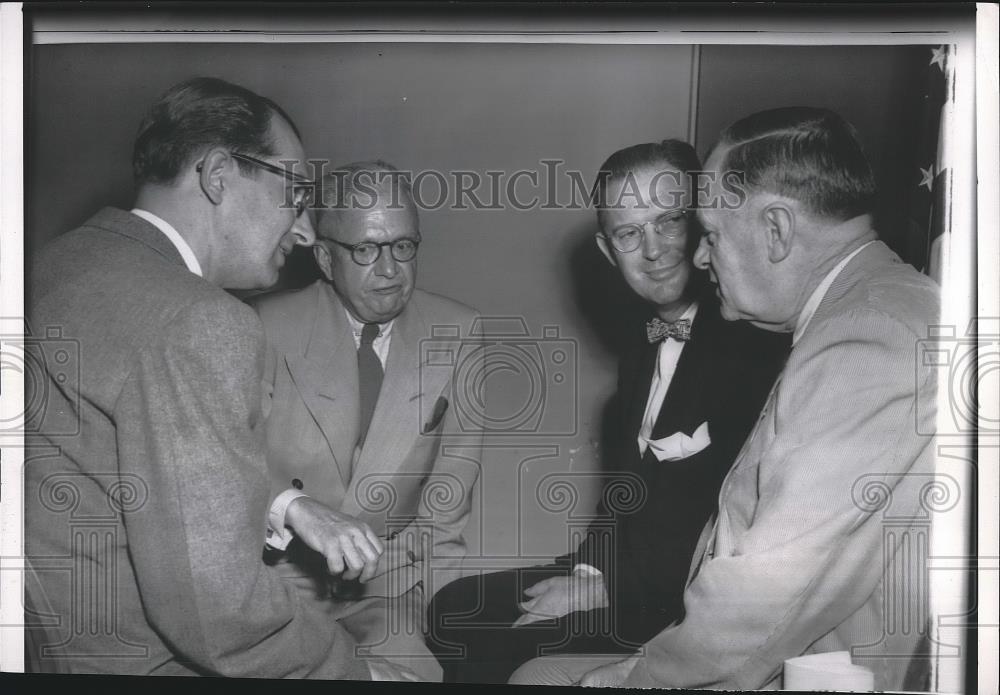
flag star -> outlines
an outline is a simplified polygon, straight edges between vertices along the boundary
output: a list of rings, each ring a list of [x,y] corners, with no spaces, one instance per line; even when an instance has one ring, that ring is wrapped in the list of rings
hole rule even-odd
[[[918,185],[918,186],[926,186],[929,192],[932,188],[934,175],[934,167],[932,164],[928,169],[920,168],[922,179]]]
[[[947,50],[945,46],[940,47],[932,50],[932,58],[929,65],[933,65],[937,64],[943,72],[945,69],[945,62],[947,55]]]

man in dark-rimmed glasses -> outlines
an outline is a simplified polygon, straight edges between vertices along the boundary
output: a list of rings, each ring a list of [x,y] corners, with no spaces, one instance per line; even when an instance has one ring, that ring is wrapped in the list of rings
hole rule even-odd
[[[418,214],[407,182],[398,170],[383,162],[363,162],[340,167],[322,180],[314,255],[323,278],[302,290],[254,298],[273,349],[264,376],[271,400],[266,428],[274,499],[272,518],[280,520],[285,503],[293,520],[292,529],[272,528],[272,547],[284,550],[275,558],[280,572],[314,592],[332,594],[346,613],[341,620],[362,644],[428,680],[441,680],[440,667],[424,645],[425,606],[434,586],[441,586],[466,552],[462,532],[469,516],[471,489],[478,475],[482,431],[457,420],[453,378],[462,361],[444,369],[423,370],[427,341],[447,336],[433,354],[458,354],[476,316],[473,310],[453,300],[415,288],[420,235]],[[321,555],[310,548],[309,538],[300,538],[294,522],[305,514],[341,531],[336,546]],[[330,558],[340,553],[345,571],[330,582]]]

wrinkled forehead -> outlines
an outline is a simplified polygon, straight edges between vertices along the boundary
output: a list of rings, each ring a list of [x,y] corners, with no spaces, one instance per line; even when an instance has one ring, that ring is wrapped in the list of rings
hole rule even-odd
[[[369,209],[358,205],[321,210],[319,217],[319,233],[321,237],[335,239],[348,243],[357,243],[363,241],[385,241],[410,236],[417,236],[419,229],[419,222],[415,206],[407,204],[390,205],[386,202],[378,200]]]

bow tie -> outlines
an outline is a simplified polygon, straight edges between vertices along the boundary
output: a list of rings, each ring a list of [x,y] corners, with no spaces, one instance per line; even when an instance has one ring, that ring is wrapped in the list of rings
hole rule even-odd
[[[656,317],[646,323],[647,338],[650,343],[654,343],[662,340],[666,338],[672,338],[678,341],[690,341],[691,319],[682,319],[672,322],[665,322]]]

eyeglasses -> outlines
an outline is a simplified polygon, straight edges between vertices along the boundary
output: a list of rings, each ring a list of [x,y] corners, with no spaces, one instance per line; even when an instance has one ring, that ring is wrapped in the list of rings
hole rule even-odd
[[[235,152],[231,152],[232,157],[250,164],[274,174],[279,175],[292,183],[292,202],[296,210],[296,217],[301,216],[308,206],[312,204],[315,194],[316,182],[299,176],[286,169],[248,155]],[[195,167],[198,172],[202,171],[202,162]]]
[[[689,209],[682,209],[664,213],[651,222],[645,222],[641,224],[627,224],[616,228],[609,233],[605,235],[616,250],[622,253],[629,253],[639,248],[643,239],[646,225],[651,225],[656,234],[660,237],[669,240],[676,240],[685,234],[687,228],[686,223],[693,211]]]
[[[330,238],[323,239],[350,251],[352,259],[356,264],[365,266],[374,264],[381,256],[383,247],[389,247],[392,258],[398,262],[409,262],[415,258],[421,238],[417,237],[403,237],[391,241],[378,243],[369,241],[361,242],[357,244],[349,244]]]
[[[232,151],[233,157],[251,164],[270,172],[283,177],[292,182],[292,189],[293,195],[292,202],[296,209],[296,217],[300,216],[313,201],[315,193],[316,183],[312,180],[300,177],[287,169],[253,157]]]

